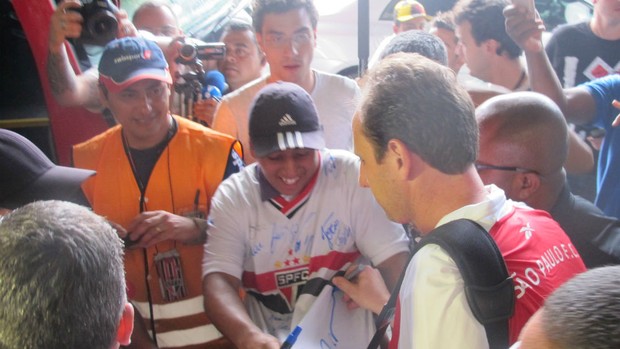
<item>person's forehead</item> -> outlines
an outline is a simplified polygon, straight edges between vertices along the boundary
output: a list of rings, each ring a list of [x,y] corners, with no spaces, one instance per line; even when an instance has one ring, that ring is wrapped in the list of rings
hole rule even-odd
[[[456,35],[459,39],[463,39],[463,37],[467,37],[470,34],[471,30],[471,24],[467,21],[462,21],[462,22],[456,25],[455,32]]]
[[[134,20],[134,24],[138,25],[142,22],[146,22],[161,21],[166,25],[176,26],[177,24],[174,15],[170,9],[164,6],[158,7],[149,7],[142,10],[135,16]]]
[[[306,29],[312,29],[312,23],[310,17],[305,8],[298,8],[283,12],[273,12],[265,14],[263,21],[262,30],[263,33],[276,32],[286,30],[298,31]]]
[[[253,42],[253,38],[254,34],[251,30],[247,29],[241,30],[230,30],[224,33],[221,39],[222,42],[232,44]]]
[[[416,17],[418,18],[413,18],[406,21],[399,21],[399,22],[401,25],[412,24],[426,23],[427,21],[428,20],[424,17]]]
[[[167,86],[168,85],[164,82],[159,80],[146,78],[145,79],[141,79],[131,84],[120,91],[119,93],[126,92],[142,90],[155,87],[163,86]]]

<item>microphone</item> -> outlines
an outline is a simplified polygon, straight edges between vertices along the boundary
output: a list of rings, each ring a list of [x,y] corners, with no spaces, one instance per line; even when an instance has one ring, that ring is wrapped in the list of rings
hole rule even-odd
[[[202,99],[208,99],[212,98],[217,100],[217,101],[221,100],[223,92],[227,89],[227,85],[223,74],[217,70],[211,70],[205,74],[204,82],[202,90]]]

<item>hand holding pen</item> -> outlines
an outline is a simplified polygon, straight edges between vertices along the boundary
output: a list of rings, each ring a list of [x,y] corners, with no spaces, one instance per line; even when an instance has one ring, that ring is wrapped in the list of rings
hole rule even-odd
[[[349,269],[349,273],[343,277],[339,276],[333,278],[332,283],[345,293],[345,300],[349,309],[353,309],[359,306],[378,314],[390,297],[390,293],[387,288],[379,271],[371,266],[365,265],[357,272],[358,266],[354,269]]]

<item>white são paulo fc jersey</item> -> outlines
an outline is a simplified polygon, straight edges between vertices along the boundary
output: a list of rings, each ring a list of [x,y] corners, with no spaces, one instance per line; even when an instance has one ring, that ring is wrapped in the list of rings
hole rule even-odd
[[[315,179],[290,203],[280,196],[261,175],[258,164],[253,164],[222,182],[212,200],[210,212],[208,236],[203,265],[203,275],[214,272],[222,272],[240,279],[247,294],[245,300],[248,311],[254,322],[265,331],[282,339],[301,319],[323,287],[337,271],[344,270],[361,255],[368,257],[375,266],[399,253],[408,251],[408,240],[401,226],[389,221],[369,190],[358,186],[359,165],[357,157],[348,152],[339,150],[324,150],[320,152],[321,164]]]

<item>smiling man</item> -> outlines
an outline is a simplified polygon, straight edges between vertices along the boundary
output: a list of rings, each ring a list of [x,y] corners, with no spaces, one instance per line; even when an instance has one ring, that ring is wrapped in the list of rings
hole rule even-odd
[[[267,0],[255,0],[253,8],[253,22],[258,42],[265,55],[270,68],[270,75],[255,81],[225,96],[214,117],[213,128],[238,138],[245,147],[249,146],[248,119],[251,102],[260,89],[268,83],[279,81],[292,82],[304,88],[313,98],[321,123],[324,127],[326,145],[330,148],[352,150],[351,122],[359,94],[359,89],[354,81],[345,77],[321,72],[311,69],[311,65],[316,44],[316,31],[318,19],[318,14],[312,0],[287,0],[283,1]],[[251,154],[246,154],[246,164],[255,161]]]
[[[210,323],[202,310],[202,293],[200,268],[189,267],[200,265],[202,258],[202,244],[206,236],[206,216],[211,197],[220,181],[242,166],[240,144],[230,137],[213,131],[186,119],[170,114],[169,101],[171,79],[163,53],[155,43],[141,38],[123,38],[106,45],[99,67],[99,85],[102,104],[110,110],[120,124],[74,148],[73,155],[76,167],[96,170],[97,174],[83,185],[84,191],[94,211],[115,223],[121,235],[135,246],[126,250],[125,260],[128,296],[146,323],[136,326],[130,348],[152,348],[154,343],[166,348],[220,348],[220,335]],[[154,338],[152,343],[143,327],[150,329]]]
[[[249,122],[250,150],[258,161],[222,183],[213,198],[209,219],[209,233],[203,265],[205,308],[219,330],[240,349],[279,348],[281,342],[308,310],[324,286],[339,271],[343,271],[361,255],[367,257],[381,272],[390,288],[394,284],[405,262],[408,241],[401,226],[389,221],[369,190],[358,187],[359,161],[354,155],[346,151],[325,149],[322,129],[310,95],[297,84],[278,82],[267,86],[259,92],[252,107]],[[364,328],[349,326],[350,330],[363,335]],[[240,287],[246,291],[243,302],[238,293]],[[364,314],[372,324],[371,313]]]

